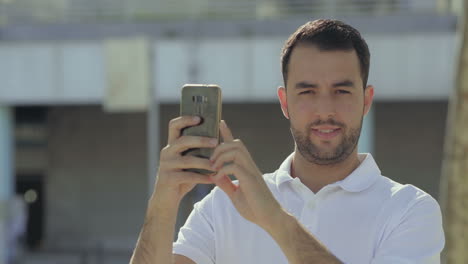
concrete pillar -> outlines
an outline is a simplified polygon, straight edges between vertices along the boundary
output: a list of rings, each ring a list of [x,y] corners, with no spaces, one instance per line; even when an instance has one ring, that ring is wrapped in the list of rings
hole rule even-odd
[[[14,193],[14,181],[13,150],[13,112],[11,107],[3,106],[0,105],[0,263],[7,263],[8,244],[7,239],[7,220],[9,216],[9,203]]]
[[[374,119],[374,111],[372,106],[370,110],[368,113],[364,118],[361,133],[360,139],[358,145],[358,152],[361,153],[370,153],[372,154],[374,150],[374,128],[375,124]]]

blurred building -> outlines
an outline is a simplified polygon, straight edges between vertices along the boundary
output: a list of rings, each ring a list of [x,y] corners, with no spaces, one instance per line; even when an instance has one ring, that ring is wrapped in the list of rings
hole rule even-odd
[[[366,119],[359,149],[374,155],[384,175],[403,183],[414,184],[438,198],[447,105],[454,81],[457,11],[461,1],[451,0],[236,0],[132,0],[0,0],[0,206],[9,202],[14,193],[22,194],[28,204],[27,234],[23,242],[28,250],[21,263],[127,263],[137,239],[154,179],[159,149],[166,144],[168,121],[178,115],[180,88],[184,83],[218,83],[223,89],[223,117],[232,128],[235,136],[243,140],[263,172],[272,172],[293,149],[288,121],[283,118],[276,96],[276,88],[281,85],[280,51],[284,41],[297,27],[309,20],[326,17],[341,19],[359,29],[368,42],[372,54],[369,83],[376,86],[373,109]],[[207,190],[197,189],[188,196],[181,208],[179,227],[195,199]],[[8,228],[3,218],[3,232]],[[0,246],[4,252],[6,246],[4,241]]]

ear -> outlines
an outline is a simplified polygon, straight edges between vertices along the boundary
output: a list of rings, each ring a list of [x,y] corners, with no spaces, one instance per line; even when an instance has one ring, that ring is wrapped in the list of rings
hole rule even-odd
[[[365,90],[364,93],[364,115],[368,115],[367,114],[370,110],[373,101],[374,93],[374,86],[370,85],[368,85]]]
[[[284,116],[288,119],[289,119],[288,106],[287,99],[286,88],[281,86],[281,87],[278,88],[277,92],[278,98],[280,102],[281,108]]]

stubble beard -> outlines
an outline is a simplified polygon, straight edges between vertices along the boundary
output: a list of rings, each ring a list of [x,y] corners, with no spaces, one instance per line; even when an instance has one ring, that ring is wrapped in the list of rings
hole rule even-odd
[[[334,165],[347,159],[357,146],[362,128],[363,117],[361,120],[359,127],[347,129],[347,126],[343,124],[330,119],[326,121],[318,121],[308,124],[305,130],[306,134],[297,129],[290,123],[291,132],[295,141],[296,147],[302,156],[309,162],[319,165]],[[320,147],[313,143],[309,136],[312,132],[312,127],[319,125],[325,125],[325,124],[337,126],[341,127],[342,138],[341,142],[335,148],[330,151],[324,151],[320,149]]]

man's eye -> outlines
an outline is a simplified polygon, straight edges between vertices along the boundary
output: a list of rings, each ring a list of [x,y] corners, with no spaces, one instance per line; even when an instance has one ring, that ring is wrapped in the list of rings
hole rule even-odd
[[[306,90],[308,91],[303,91],[299,93],[300,95],[303,94],[309,94],[313,92],[310,90]]]
[[[340,94],[349,94],[350,92],[346,90],[338,90],[337,92]]]

